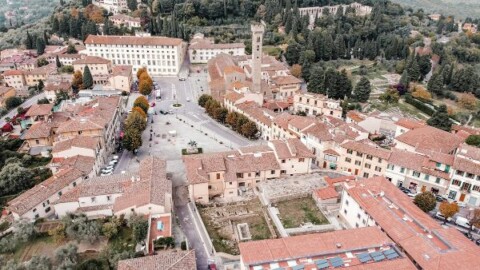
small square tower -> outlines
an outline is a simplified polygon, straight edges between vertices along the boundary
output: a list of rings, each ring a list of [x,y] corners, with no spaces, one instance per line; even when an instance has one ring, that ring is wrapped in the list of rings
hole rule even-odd
[[[261,90],[261,76],[262,56],[263,54],[262,49],[263,41],[263,37],[265,30],[265,24],[263,21],[260,23],[255,23],[251,24],[252,38],[252,72],[253,92],[263,94]]]

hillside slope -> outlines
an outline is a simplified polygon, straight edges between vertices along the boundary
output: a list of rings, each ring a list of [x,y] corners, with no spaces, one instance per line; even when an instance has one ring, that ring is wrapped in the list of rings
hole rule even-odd
[[[480,18],[480,0],[392,0],[392,1],[408,6],[412,7],[415,9],[422,8],[429,12],[436,12],[441,13],[447,15],[453,15],[457,18],[464,19],[467,17],[476,18]]]

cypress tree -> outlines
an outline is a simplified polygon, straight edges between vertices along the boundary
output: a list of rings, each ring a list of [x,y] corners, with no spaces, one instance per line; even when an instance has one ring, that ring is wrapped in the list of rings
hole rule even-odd
[[[59,59],[58,55],[56,55],[56,60],[55,58],[57,68],[60,68],[62,65]]]
[[[36,43],[37,54],[40,55],[42,55],[45,51],[45,46],[46,48],[45,41],[41,38],[37,38]]]
[[[49,45],[47,32],[45,29],[44,33],[44,37],[45,43],[47,45]]]
[[[326,94],[325,88],[324,85],[325,75],[324,71],[322,67],[318,65],[313,65],[310,71],[310,75],[309,80],[307,87],[308,92]]]
[[[369,99],[371,91],[371,86],[370,82],[367,77],[363,76],[360,80],[355,87],[354,96],[355,100],[359,102],[365,102]]]
[[[441,104],[443,105],[440,105],[437,111],[433,114],[431,118],[427,120],[427,124],[434,127],[450,132],[452,124],[452,122],[448,116],[447,107],[445,104]]]
[[[430,79],[427,85],[427,89],[432,93],[437,96],[443,96],[444,89],[443,88],[443,78],[441,70],[440,72],[435,72]]]
[[[407,68],[405,68],[400,79],[399,84],[403,86],[404,88],[408,88],[409,86],[410,78],[408,73]]]
[[[25,47],[28,49],[33,49],[34,45],[32,44],[34,44],[33,39],[29,32],[27,30],[27,36],[25,42]]]
[[[88,66],[86,65],[84,68],[83,76],[83,80],[82,83],[84,88],[87,89],[93,86],[93,79],[92,75]]]

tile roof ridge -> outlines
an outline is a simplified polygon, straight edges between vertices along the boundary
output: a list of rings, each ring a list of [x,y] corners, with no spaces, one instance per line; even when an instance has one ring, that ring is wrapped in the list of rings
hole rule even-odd
[[[165,270],[174,269],[176,269],[172,267],[174,267],[184,259],[191,254],[192,250],[193,251],[195,250],[193,249],[185,253],[179,258],[170,266]],[[176,250],[175,252],[177,252]]]

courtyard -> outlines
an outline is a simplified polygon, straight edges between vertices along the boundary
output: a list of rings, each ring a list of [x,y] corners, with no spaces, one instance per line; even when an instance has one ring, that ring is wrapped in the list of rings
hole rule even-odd
[[[292,228],[297,228],[302,226],[306,224],[321,225],[327,224],[329,223],[326,217],[324,216],[315,203],[315,201],[309,196],[288,200],[277,202],[272,205],[277,208],[279,212],[279,217],[281,221],[283,226],[287,229]]]
[[[238,245],[239,234],[245,234],[246,230],[248,235],[252,240],[268,239],[276,237],[276,233],[258,198],[253,200],[222,205],[204,206],[198,208],[204,224],[215,248],[216,252],[223,252],[234,255],[239,254]],[[244,232],[239,232],[238,227],[243,228]]]

